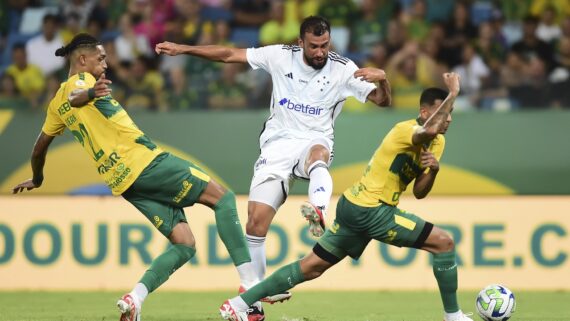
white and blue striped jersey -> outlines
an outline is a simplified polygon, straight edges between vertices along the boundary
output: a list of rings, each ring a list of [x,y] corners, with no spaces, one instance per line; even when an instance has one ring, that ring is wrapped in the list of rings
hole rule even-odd
[[[333,52],[329,52],[328,59],[324,67],[319,70],[307,65],[303,60],[303,49],[298,46],[280,45],[272,45],[263,47],[247,49],[247,60],[253,69],[261,68],[271,75],[273,86],[269,117],[260,136],[260,147],[267,141],[282,137],[310,139],[320,137],[334,139],[334,122],[347,98],[352,96],[364,103],[369,93],[376,88],[374,84],[355,78],[353,74],[358,68],[354,62]]]

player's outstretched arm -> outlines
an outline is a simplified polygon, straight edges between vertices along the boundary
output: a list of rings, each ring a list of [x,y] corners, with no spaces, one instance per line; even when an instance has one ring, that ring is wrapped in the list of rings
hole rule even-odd
[[[46,133],[41,132],[38,137],[35,143],[32,153],[31,159],[31,163],[33,174],[33,178],[27,180],[19,184],[13,188],[13,193],[15,194],[23,191],[24,189],[29,190],[40,187],[42,185],[44,177],[43,176],[43,169],[45,162],[46,156],[49,146],[53,140],[55,136],[51,136],[44,134]]]
[[[170,42],[161,42],[154,47],[157,54],[164,54],[172,56],[183,54],[191,55],[207,59],[213,61],[228,63],[247,63],[246,49],[229,47],[216,45],[198,46],[193,46],[178,44]]]
[[[387,107],[391,105],[391,87],[389,82],[386,77],[386,73],[381,69],[368,67],[359,69],[354,73],[354,77],[370,82],[377,83],[377,88],[372,91],[367,97],[367,99],[373,102],[377,105],[381,107]]]
[[[68,100],[72,107],[82,107],[86,105],[90,101],[96,98],[105,96],[111,94],[112,89],[107,86],[113,82],[105,78],[105,74],[103,73],[92,88],[86,89],[76,89],[72,91],[69,95]]]
[[[426,143],[434,139],[440,131],[440,129],[446,121],[453,107],[454,102],[460,91],[460,76],[456,73],[452,72],[443,74],[444,81],[448,88],[449,92],[448,96],[436,110],[414,134],[412,137],[412,141],[414,145],[418,145]]]

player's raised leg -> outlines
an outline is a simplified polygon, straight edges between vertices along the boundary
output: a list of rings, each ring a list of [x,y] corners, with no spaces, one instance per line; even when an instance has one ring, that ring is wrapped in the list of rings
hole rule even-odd
[[[333,183],[328,168],[330,157],[330,151],[325,145],[317,143],[311,146],[304,162],[304,171],[309,179],[309,186],[308,193],[309,201],[301,206],[301,214],[309,221],[311,234],[317,237],[321,237],[325,230],[325,219],[332,192]]]

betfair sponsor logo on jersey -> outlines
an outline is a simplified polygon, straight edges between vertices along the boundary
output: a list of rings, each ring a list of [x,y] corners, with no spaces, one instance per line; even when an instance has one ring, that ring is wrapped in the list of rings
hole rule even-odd
[[[120,198],[78,197],[19,197],[7,196],[0,199],[0,275],[10,275],[0,282],[0,289],[122,289],[131,287],[145,271],[153,260],[169,246],[167,240],[154,228],[164,223],[157,217],[153,217],[150,222],[132,206]],[[570,290],[570,279],[567,274],[570,267],[570,218],[565,210],[570,206],[570,197],[440,198],[419,202],[406,197],[402,202],[410,212],[417,214],[445,229],[455,240],[461,289],[478,289],[486,284],[500,282],[519,289],[551,289]],[[399,248],[372,241],[359,261],[346,258],[319,278],[305,285],[303,289],[436,289],[437,285],[433,277],[431,257],[424,252],[413,249]],[[230,256],[218,236],[214,218],[210,209],[203,206],[196,206],[187,211],[189,223],[196,239],[197,255],[173,275],[175,281],[165,283],[164,288],[182,290],[233,289],[239,281]],[[269,231],[266,242],[267,250],[268,273],[309,253],[315,242],[298,212],[298,208],[306,198],[290,196],[281,209]],[[238,197],[237,209],[247,208],[247,196]],[[329,215],[328,222],[334,232],[340,227],[331,223],[335,215]],[[242,225],[246,223],[247,213],[242,209],[240,216]],[[332,203],[330,213],[334,213],[335,198]]]
[[[284,98],[279,101],[279,105],[285,107],[290,110],[310,115],[320,115],[324,108],[311,106],[308,104],[296,103],[291,100],[287,98]]]

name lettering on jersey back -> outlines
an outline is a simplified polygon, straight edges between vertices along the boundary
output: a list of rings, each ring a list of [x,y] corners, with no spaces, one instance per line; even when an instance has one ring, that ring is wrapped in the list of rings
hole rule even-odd
[[[71,114],[70,116],[65,119],[65,122],[68,127],[75,123],[77,121],[77,117],[76,119],[75,115]]]
[[[71,110],[71,106],[70,106],[69,102],[66,101],[61,105],[57,109],[60,116],[62,116],[63,115]]]
[[[284,98],[279,101],[279,105],[285,107],[290,110],[301,113],[311,115],[321,115],[323,108],[319,107],[310,106],[309,104],[297,103],[296,103],[291,100],[287,98]]]

